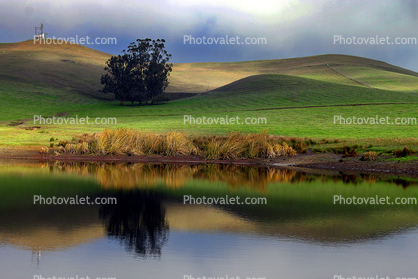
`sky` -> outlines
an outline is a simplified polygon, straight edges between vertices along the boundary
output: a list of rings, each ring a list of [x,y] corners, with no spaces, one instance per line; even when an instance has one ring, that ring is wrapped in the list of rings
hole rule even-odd
[[[50,37],[73,39],[88,36],[91,44],[85,45],[94,49],[116,55],[138,38],[166,39],[166,50],[173,55],[171,62],[177,63],[194,62],[224,62],[289,58],[325,54],[348,54],[380,60],[418,72],[418,0],[377,0],[359,1],[355,0],[339,1],[312,0],[299,1],[277,0],[273,1],[263,0],[252,1],[244,0],[146,0],[13,0],[0,0],[0,43],[17,42],[34,38],[34,27],[43,23],[44,31]],[[94,42],[96,38],[103,39],[108,44],[98,44]],[[116,44],[112,42],[106,38],[116,38]]]

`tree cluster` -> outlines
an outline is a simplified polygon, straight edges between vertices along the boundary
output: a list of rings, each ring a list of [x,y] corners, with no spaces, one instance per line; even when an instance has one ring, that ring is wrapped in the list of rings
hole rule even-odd
[[[120,101],[120,105],[123,105],[124,101],[137,102],[140,104],[156,104],[169,83],[168,80],[173,65],[168,62],[172,55],[167,53],[164,46],[165,40],[163,39],[152,40],[148,38],[146,39],[139,39],[128,46],[127,50],[123,50],[121,55],[113,56],[107,61],[105,69],[108,73],[101,76],[101,83],[104,87],[101,92],[115,94],[115,98]]]

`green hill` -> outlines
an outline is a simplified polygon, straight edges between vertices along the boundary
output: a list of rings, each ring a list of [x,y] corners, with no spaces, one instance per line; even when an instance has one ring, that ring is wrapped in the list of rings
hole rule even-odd
[[[74,126],[44,125],[39,132],[27,131],[22,132],[22,128],[30,126],[34,115],[49,117],[55,115],[101,117],[117,117],[119,126],[156,131],[179,130],[188,133],[226,133],[230,131],[259,132],[269,128],[269,133],[293,136],[356,138],[376,138],[415,137],[415,126],[337,126],[332,123],[334,115],[371,117],[377,115],[396,117],[417,117],[418,99],[418,73],[382,62],[365,58],[343,55],[325,55],[297,58],[224,63],[175,63],[167,92],[178,93],[201,93],[194,97],[172,101],[164,105],[119,107],[117,102],[111,100],[111,95],[100,94],[100,77],[104,72],[103,68],[110,55],[79,45],[34,45],[32,40],[19,43],[0,44],[0,144],[37,144],[47,142],[51,135],[69,138],[77,133],[99,131],[106,127],[102,125]],[[221,126],[185,125],[182,117],[187,114],[195,116],[221,117],[226,115],[244,117],[266,117],[269,123],[261,125]],[[5,125],[22,121],[24,126],[11,127]]]
[[[222,63],[213,62],[203,63],[175,63],[167,92],[201,93],[216,89],[243,78],[260,74],[277,73],[303,77],[340,84],[399,91],[418,91],[418,73],[379,61],[360,57],[341,55],[321,55],[298,58]],[[100,77],[104,72],[103,68],[106,61],[111,55],[91,49],[85,46],[72,44],[34,44],[32,40],[16,43],[0,43],[0,79],[2,84],[17,82],[63,90],[68,90],[89,96],[102,98],[107,96],[97,92],[101,88]]]
[[[172,82],[169,89],[174,92],[203,92],[215,89],[240,79],[254,75],[260,74],[277,73],[303,77],[340,84],[398,91],[418,91],[418,73],[405,69],[380,61],[359,57],[344,55],[330,55],[332,54],[297,58],[253,61],[224,63],[195,63],[175,64],[173,73],[171,78]]]
[[[62,44],[62,45],[35,44],[31,40],[19,43],[0,44],[0,80],[4,83],[21,83],[44,87],[71,91],[89,96],[100,97],[97,92],[100,88],[100,77],[104,72],[104,63],[111,55],[79,45]]]

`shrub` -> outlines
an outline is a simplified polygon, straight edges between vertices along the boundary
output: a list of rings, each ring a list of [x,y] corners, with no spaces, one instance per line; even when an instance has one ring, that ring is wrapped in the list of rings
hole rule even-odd
[[[410,150],[405,146],[403,150],[398,150],[394,152],[394,155],[397,157],[403,157],[410,156],[412,153],[412,151]]]
[[[192,143],[183,133],[179,132],[172,132],[168,133],[163,137],[162,144],[163,145],[161,151],[164,155],[175,155],[173,156],[180,155],[188,155],[197,154],[197,149]]]
[[[295,146],[294,150],[295,149],[298,153],[306,153],[307,151],[307,144],[304,142],[298,142]]]
[[[357,157],[358,155],[357,151],[353,148],[350,152],[351,153],[346,154],[346,156],[351,157]]]
[[[304,142],[305,142],[307,146],[313,145],[317,144],[317,142],[311,138],[306,138]]]
[[[46,146],[46,148],[40,148],[42,149],[38,152],[42,155],[48,155],[49,154],[49,150]]]
[[[378,159],[378,157],[377,153],[373,151],[371,151],[363,153],[362,158],[361,156],[360,160],[365,161],[374,161]]]
[[[266,131],[258,134],[242,134],[238,132],[232,133],[227,137],[221,136],[201,137],[197,138],[192,141],[184,134],[180,132],[171,132],[164,134],[148,133],[127,129],[117,128],[119,129],[106,129],[100,133],[91,135],[87,134],[80,135],[73,139],[72,143],[60,141],[59,145],[63,147],[59,151],[66,153],[93,154],[97,155],[106,154],[124,154],[131,155],[158,154],[170,156],[185,155],[201,155],[208,159],[226,159],[249,158],[273,158],[281,156],[294,156],[297,152],[291,147],[284,142],[280,145],[278,137],[269,136]],[[306,143],[300,143],[300,149],[306,148]]]
[[[213,139],[207,143],[205,153],[205,158],[210,160],[219,159],[219,154],[220,146],[218,142],[214,139]]]
[[[77,144],[67,144],[64,149],[63,151],[66,153],[71,154],[76,154],[78,149],[77,146]]]
[[[358,155],[355,147],[344,146],[342,149],[343,157],[357,157]]]
[[[68,141],[64,141],[60,140],[58,144],[58,146],[60,146],[65,147],[69,142]]]

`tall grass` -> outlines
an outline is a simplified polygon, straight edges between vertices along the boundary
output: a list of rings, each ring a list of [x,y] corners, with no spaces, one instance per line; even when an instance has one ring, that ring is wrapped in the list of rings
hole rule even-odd
[[[230,134],[227,138],[221,137],[220,138],[212,137],[205,146],[204,142],[200,144],[203,150],[203,155],[208,159],[227,159],[250,158],[274,158],[282,156],[292,156],[296,155],[296,151],[285,143],[280,144],[276,137],[269,136],[265,130],[263,133],[242,134],[238,132]]]
[[[266,131],[258,134],[242,134],[238,132],[232,133],[226,137],[218,137],[214,136],[207,138],[199,138],[191,139],[181,132],[171,132],[164,134],[159,134],[151,132],[144,132],[131,129],[117,128],[119,129],[106,129],[99,133],[91,135],[87,134],[80,135],[72,140],[74,141],[60,148],[60,153],[79,154],[110,155],[124,154],[138,156],[138,155],[157,154],[170,156],[189,155],[198,155],[203,156],[207,159],[234,159],[257,158],[273,158],[283,156],[292,156],[296,155],[296,151],[285,143],[280,144],[277,137],[269,136]]]
[[[197,150],[190,140],[184,134],[177,132],[172,132],[162,135],[154,133],[147,133],[129,129],[117,128],[119,129],[106,129],[100,133],[90,135],[86,134],[78,136],[73,143],[67,145],[61,150],[65,153],[71,153],[105,155],[109,154],[112,155],[123,154],[132,155],[159,154],[171,156],[184,155],[190,155],[197,154]]]

